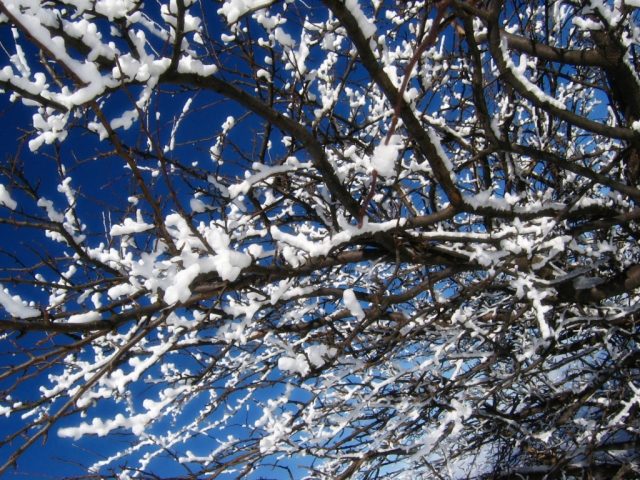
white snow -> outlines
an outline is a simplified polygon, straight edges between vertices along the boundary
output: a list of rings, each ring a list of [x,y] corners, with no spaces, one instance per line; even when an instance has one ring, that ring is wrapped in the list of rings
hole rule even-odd
[[[196,198],[192,198],[191,200],[190,198],[190,207],[193,213],[201,213],[206,211],[207,209],[207,205],[202,201]]]
[[[453,164],[449,158],[446,154],[443,149],[439,138],[436,132],[431,128],[426,129],[428,135],[438,154],[438,155],[449,172],[449,175],[452,182],[456,182],[456,176]]]
[[[71,315],[68,320],[68,323],[85,323],[89,322],[98,321],[102,319],[102,315],[98,312],[93,311],[81,314]]]
[[[6,189],[4,185],[0,184],[0,205],[3,205],[12,210],[14,210],[17,206],[17,202],[11,198],[10,194]]]
[[[358,24],[365,38],[370,38],[375,35],[377,30],[375,24],[370,20],[366,16],[360,6],[357,0],[345,0],[345,6],[351,13],[354,17]]]
[[[310,367],[304,355],[303,354],[299,354],[294,357],[281,357],[278,361],[278,368],[284,371],[294,373],[299,373],[303,376],[307,374],[310,370]]]
[[[295,47],[296,42],[293,40],[292,36],[288,34],[280,27],[277,27],[274,32],[274,37],[277,42],[284,47],[291,48]]]
[[[173,283],[170,287],[167,288],[164,298],[167,303],[171,305],[179,301],[184,303],[190,297],[191,293],[189,286],[195,278],[200,272],[200,266],[196,263],[177,273],[174,278]]]
[[[264,78],[267,82],[271,82],[271,73],[268,71],[264,69],[259,69],[256,73],[256,77],[259,78]]]
[[[355,295],[353,289],[346,289],[343,294],[343,301],[348,310],[355,316],[358,321],[364,319],[366,315]]]
[[[130,284],[121,284],[110,288],[107,292],[109,298],[114,299],[114,300],[122,296],[134,294],[137,290],[137,288]]]
[[[572,23],[582,30],[595,30],[593,31],[601,30],[604,26],[599,22],[591,19],[587,19],[580,17],[575,17],[572,19]]]
[[[233,24],[242,16],[253,10],[269,6],[274,0],[226,0],[220,9],[216,12],[225,16],[229,24]]]
[[[117,18],[122,18],[127,16],[127,13],[135,9],[136,3],[134,0],[97,0],[94,7],[96,12],[107,17],[111,21]],[[91,6],[87,5],[87,10]],[[83,2],[77,2],[81,4]]]
[[[395,175],[395,169],[399,153],[401,136],[394,135],[390,140],[388,145],[382,144],[379,145],[375,148],[374,153],[371,159],[371,166],[377,171],[379,175],[386,177],[391,177]]]
[[[148,399],[144,400],[143,405],[148,412],[128,417],[118,413],[112,421],[111,419],[104,421],[99,418],[94,418],[91,424],[84,422],[79,427],[74,427],[60,428],[57,433],[59,437],[63,438],[68,437],[77,440],[86,435],[97,435],[102,437],[117,429],[130,429],[134,435],[139,436],[143,435],[148,425],[151,422],[161,415],[163,409],[169,404],[174,401],[178,395],[189,387],[183,386],[176,389],[169,388],[164,390],[160,396],[165,398],[158,402]]]
[[[115,225],[111,227],[110,234],[112,236],[116,236],[127,235],[135,233],[140,233],[144,232],[153,228],[153,224],[148,224],[143,221],[135,221],[130,218],[125,218],[122,225]]]
[[[295,236],[280,230],[274,226],[271,227],[270,232],[274,240],[290,245],[307,253],[312,257],[325,256],[336,246],[346,243],[353,237],[368,233],[373,233],[390,230],[402,226],[406,223],[406,219],[396,219],[380,223],[369,223],[368,218],[364,218],[362,228],[351,224],[340,212],[338,215],[338,221],[342,231],[331,236],[324,236],[321,241],[315,240],[311,240],[301,233]]]
[[[325,345],[313,345],[305,349],[305,352],[310,362],[315,366],[323,366],[326,362],[325,358],[330,359],[336,356],[337,352],[337,349],[332,347],[328,347]]]
[[[201,61],[190,56],[185,55],[179,60],[177,69],[179,73],[193,73],[205,77],[212,75],[217,71],[217,65],[204,65]]]
[[[41,315],[41,312],[34,308],[27,306],[25,302],[18,296],[11,296],[8,289],[3,289],[2,283],[0,286],[0,304],[11,316],[18,318],[33,318]]]

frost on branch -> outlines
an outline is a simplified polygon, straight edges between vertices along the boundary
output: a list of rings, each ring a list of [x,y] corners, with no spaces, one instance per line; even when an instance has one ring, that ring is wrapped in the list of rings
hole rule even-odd
[[[189,0],[37,2],[1,0],[0,85],[8,140],[0,166],[0,452],[0,472],[109,478],[485,478],[636,478],[640,473],[638,343],[640,123],[639,2],[323,1],[319,4],[245,0],[195,3]]]

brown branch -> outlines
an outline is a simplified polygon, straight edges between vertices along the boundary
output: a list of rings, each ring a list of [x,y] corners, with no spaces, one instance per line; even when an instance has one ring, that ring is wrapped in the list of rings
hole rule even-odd
[[[635,265],[608,279],[603,279],[605,283],[589,288],[579,289],[575,288],[573,281],[568,281],[554,287],[558,292],[558,301],[585,304],[594,304],[598,302],[615,296],[632,293],[640,287],[640,265]]]
[[[626,224],[632,221],[636,221],[640,219],[640,209],[637,209],[630,212],[609,218],[606,218],[583,223],[572,228],[567,231],[567,234],[572,235],[579,235],[591,231],[608,228],[618,225]]]
[[[374,169],[371,177],[372,179],[370,189],[368,194],[364,200],[360,209],[359,213],[358,224],[358,228],[361,229],[363,225],[363,221],[366,214],[366,210],[368,205],[375,193],[375,188],[377,180],[378,172]]]
[[[613,65],[598,49],[571,50],[555,47],[539,43],[533,40],[504,31],[504,29],[500,29],[500,33],[507,41],[508,47],[518,51],[535,57],[547,61],[578,66],[593,66],[605,68]]]

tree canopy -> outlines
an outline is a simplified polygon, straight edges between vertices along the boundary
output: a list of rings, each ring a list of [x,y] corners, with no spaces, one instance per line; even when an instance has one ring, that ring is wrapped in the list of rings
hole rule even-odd
[[[42,445],[66,445],[67,457],[97,478],[367,478],[632,478],[640,473],[640,350],[639,346],[640,228],[640,0],[450,0],[436,1],[292,0],[157,0],[0,0],[0,87],[5,93],[4,135],[11,134],[0,168],[0,472],[30,472],[20,456]],[[18,131],[9,126],[23,111],[33,118]]]

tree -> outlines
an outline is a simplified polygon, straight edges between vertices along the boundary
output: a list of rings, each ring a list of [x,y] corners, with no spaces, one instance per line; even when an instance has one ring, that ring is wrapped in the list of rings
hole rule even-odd
[[[4,467],[28,471],[19,456],[45,441],[68,445],[90,436],[104,437],[104,456],[81,459],[91,477],[156,478],[168,464],[177,477],[254,478],[272,470],[280,477],[349,478],[630,478],[640,471],[639,223],[640,125],[640,3],[636,0],[378,2],[245,0],[149,2],[0,0],[1,36],[6,55],[0,81],[18,113],[29,109],[33,118],[2,163],[0,193],[2,236],[0,405]]]

